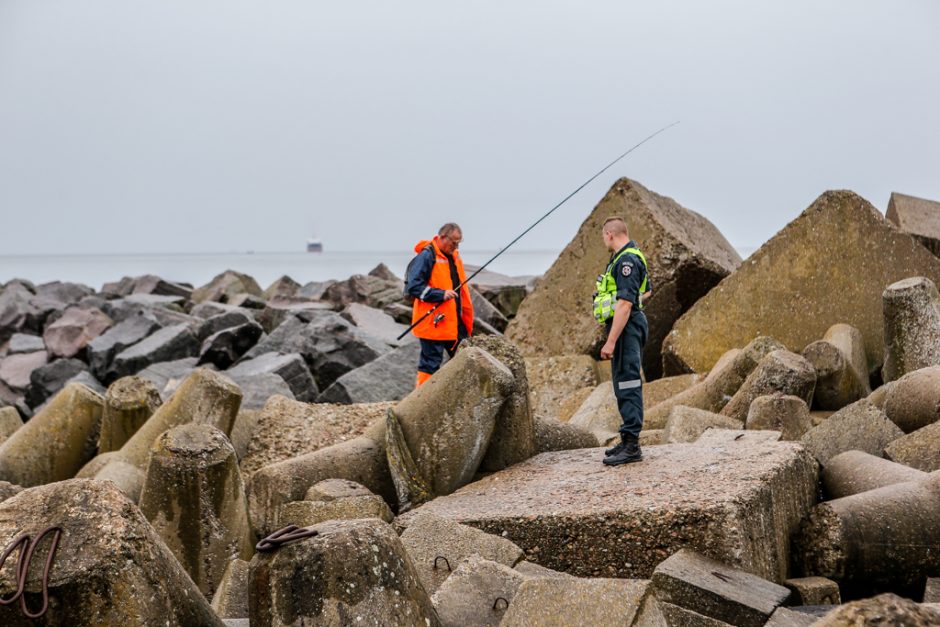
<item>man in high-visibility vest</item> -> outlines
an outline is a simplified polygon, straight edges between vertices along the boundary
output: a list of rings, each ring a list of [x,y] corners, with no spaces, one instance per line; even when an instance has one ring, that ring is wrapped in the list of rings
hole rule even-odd
[[[460,341],[470,336],[473,329],[473,309],[469,287],[465,285],[466,275],[457,249],[462,241],[462,231],[456,223],[448,223],[441,227],[436,237],[416,243],[414,250],[418,255],[409,266],[406,282],[406,293],[414,298],[412,323],[416,322],[436,305],[443,303],[438,309],[415,327],[412,332],[420,340],[421,348],[416,380],[416,387],[424,383],[440,368],[445,350],[452,358]],[[458,292],[455,287],[462,285]]]
[[[600,352],[601,359],[612,359],[612,376],[614,391],[622,421],[620,429],[621,442],[605,452],[604,464],[614,466],[643,460],[638,440],[643,423],[642,379],[641,374],[642,353],[648,334],[647,319],[642,310],[643,301],[650,291],[649,271],[645,257],[630,238],[626,222],[620,217],[611,217],[604,222],[602,234],[605,245],[612,254],[604,274],[598,277],[594,302],[594,316],[606,325],[607,339]]]

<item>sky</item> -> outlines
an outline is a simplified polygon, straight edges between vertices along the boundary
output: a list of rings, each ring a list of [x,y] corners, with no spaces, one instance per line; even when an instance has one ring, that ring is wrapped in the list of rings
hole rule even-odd
[[[760,246],[827,189],[852,188],[884,212],[892,190],[940,201],[940,3],[935,1],[797,0],[770,2],[739,0],[635,2],[601,1],[343,2],[212,0],[0,0],[0,254],[276,251],[302,250],[307,237],[317,235],[330,250],[406,250],[449,220],[462,224],[466,249],[497,250],[621,152],[659,128],[680,121],[603,175],[518,243],[521,249],[560,250],[617,177],[625,175],[707,217],[738,247]]]

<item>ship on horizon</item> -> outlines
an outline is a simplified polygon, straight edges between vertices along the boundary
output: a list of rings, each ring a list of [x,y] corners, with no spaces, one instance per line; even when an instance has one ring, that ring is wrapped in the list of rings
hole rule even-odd
[[[322,241],[318,238],[307,238],[306,249],[308,253],[323,253],[323,248]]]

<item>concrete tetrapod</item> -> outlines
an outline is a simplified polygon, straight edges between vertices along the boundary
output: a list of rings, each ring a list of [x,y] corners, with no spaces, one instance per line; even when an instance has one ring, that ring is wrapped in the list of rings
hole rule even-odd
[[[381,420],[372,425],[362,436],[287,460],[262,467],[252,475],[248,485],[249,513],[254,530],[263,534],[268,534],[292,522],[281,518],[281,508],[286,503],[304,499],[306,493],[311,486],[326,479],[339,478],[360,483],[389,502],[395,502],[395,491],[389,471],[385,446],[385,421]]]
[[[0,541],[5,545],[24,532],[34,536],[50,524],[56,524],[64,530],[52,563],[49,585],[50,605],[44,617],[37,621],[24,618],[17,604],[0,607],[0,624],[11,627],[42,625],[51,626],[88,627],[104,625],[119,625],[123,627],[151,627],[155,625],[176,625],[222,627],[222,622],[136,506],[109,482],[79,479],[60,482],[29,489],[0,504]],[[40,606],[41,574],[40,558],[44,561],[49,539],[45,539],[35,557],[26,582],[27,600],[33,612]],[[0,582],[0,594],[8,598],[16,586],[12,584],[9,570],[4,569]]]
[[[511,371],[494,357],[480,348],[470,347],[461,350],[429,380],[400,402],[394,410],[402,437],[398,438],[397,428],[387,430],[386,445],[392,474],[400,504],[416,505],[427,499],[408,493],[414,483],[426,483],[430,498],[451,493],[472,480],[483,459],[496,423],[496,418],[515,386],[515,379]],[[415,477],[401,475],[395,460],[405,457],[408,452],[413,461]]]
[[[184,380],[170,399],[156,410],[153,414],[120,449],[111,461],[96,474],[96,478],[107,478],[117,483],[118,487],[135,502],[139,499],[139,477],[128,476],[126,481],[121,478],[126,474],[109,467],[120,461],[135,468],[142,474],[149,458],[151,445],[161,434],[172,427],[193,422],[215,426],[228,436],[240,406],[242,395],[237,385],[220,373],[200,368]]]
[[[798,440],[813,427],[808,406],[802,398],[780,393],[756,397],[750,405],[745,423],[746,429],[753,430],[767,430],[780,431],[784,440]]]
[[[42,410],[9,437],[0,447],[0,479],[26,487],[34,486],[72,478],[94,455],[104,405],[102,397],[82,384],[72,383],[59,392]]]
[[[163,402],[155,385],[148,380],[134,376],[121,378],[110,385],[105,396],[105,404],[98,446],[98,454],[120,449]]]
[[[864,349],[864,338],[858,329],[850,325],[840,323],[829,328],[822,339],[807,346],[802,352],[803,357],[813,365],[817,375],[817,382],[814,394],[814,403],[817,408],[825,410],[837,410],[870,394],[868,375],[867,360]]]
[[[799,397],[810,407],[816,382],[816,374],[812,365],[800,355],[784,350],[777,350],[766,355],[754,369],[720,413],[744,422],[747,418],[750,405],[757,397],[775,393],[780,393]]]
[[[940,295],[933,281],[925,277],[911,277],[887,286],[883,294],[885,357],[882,375],[884,382],[893,381],[910,372],[929,366],[940,365]]]
[[[760,361],[769,353],[785,348],[773,338],[759,337],[753,340],[743,349],[733,349],[725,353],[714,366],[703,381],[653,407],[644,414],[644,428],[649,429],[663,428],[673,407],[683,405],[713,412],[720,412],[741,386]]]
[[[518,347],[507,339],[495,336],[476,336],[461,344],[462,348],[475,347],[483,349],[502,363],[511,371],[514,378],[512,390],[496,417],[495,426],[485,455],[480,465],[480,470],[492,472],[500,470],[529,458],[535,453],[535,428],[534,419],[529,404],[529,390],[525,361]]]
[[[888,418],[905,433],[911,433],[940,420],[940,366],[931,366],[908,373],[888,386],[884,401],[883,409]]]
[[[926,577],[940,575],[940,553],[930,549],[940,546],[940,474],[932,474],[922,480],[887,486],[822,503],[815,507],[804,521],[795,539],[799,548],[795,551],[805,575],[817,575],[852,584],[908,586]]]
[[[234,449],[224,433],[209,425],[190,423],[165,431],[154,444],[140,499],[140,509],[206,597],[211,599],[230,560],[234,558],[249,559],[252,554],[252,542],[247,513],[247,503]]]
[[[836,455],[829,459],[821,474],[822,483],[828,499],[836,499],[877,489],[886,486],[913,481],[918,481],[927,477],[927,473],[862,451],[852,450]]]
[[[249,609],[251,625],[260,627],[296,625],[361,625],[365,626],[408,625],[438,627],[440,623],[427,593],[421,585],[412,563],[393,528],[376,518],[322,523],[310,528],[317,532],[316,536],[284,545],[271,552],[257,553],[250,563],[249,588]]]

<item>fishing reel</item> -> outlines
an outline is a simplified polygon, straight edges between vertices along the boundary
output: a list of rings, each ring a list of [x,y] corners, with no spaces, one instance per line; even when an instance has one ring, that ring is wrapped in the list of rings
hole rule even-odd
[[[441,313],[436,315],[433,319],[433,326],[437,327],[445,318],[445,314]]]

